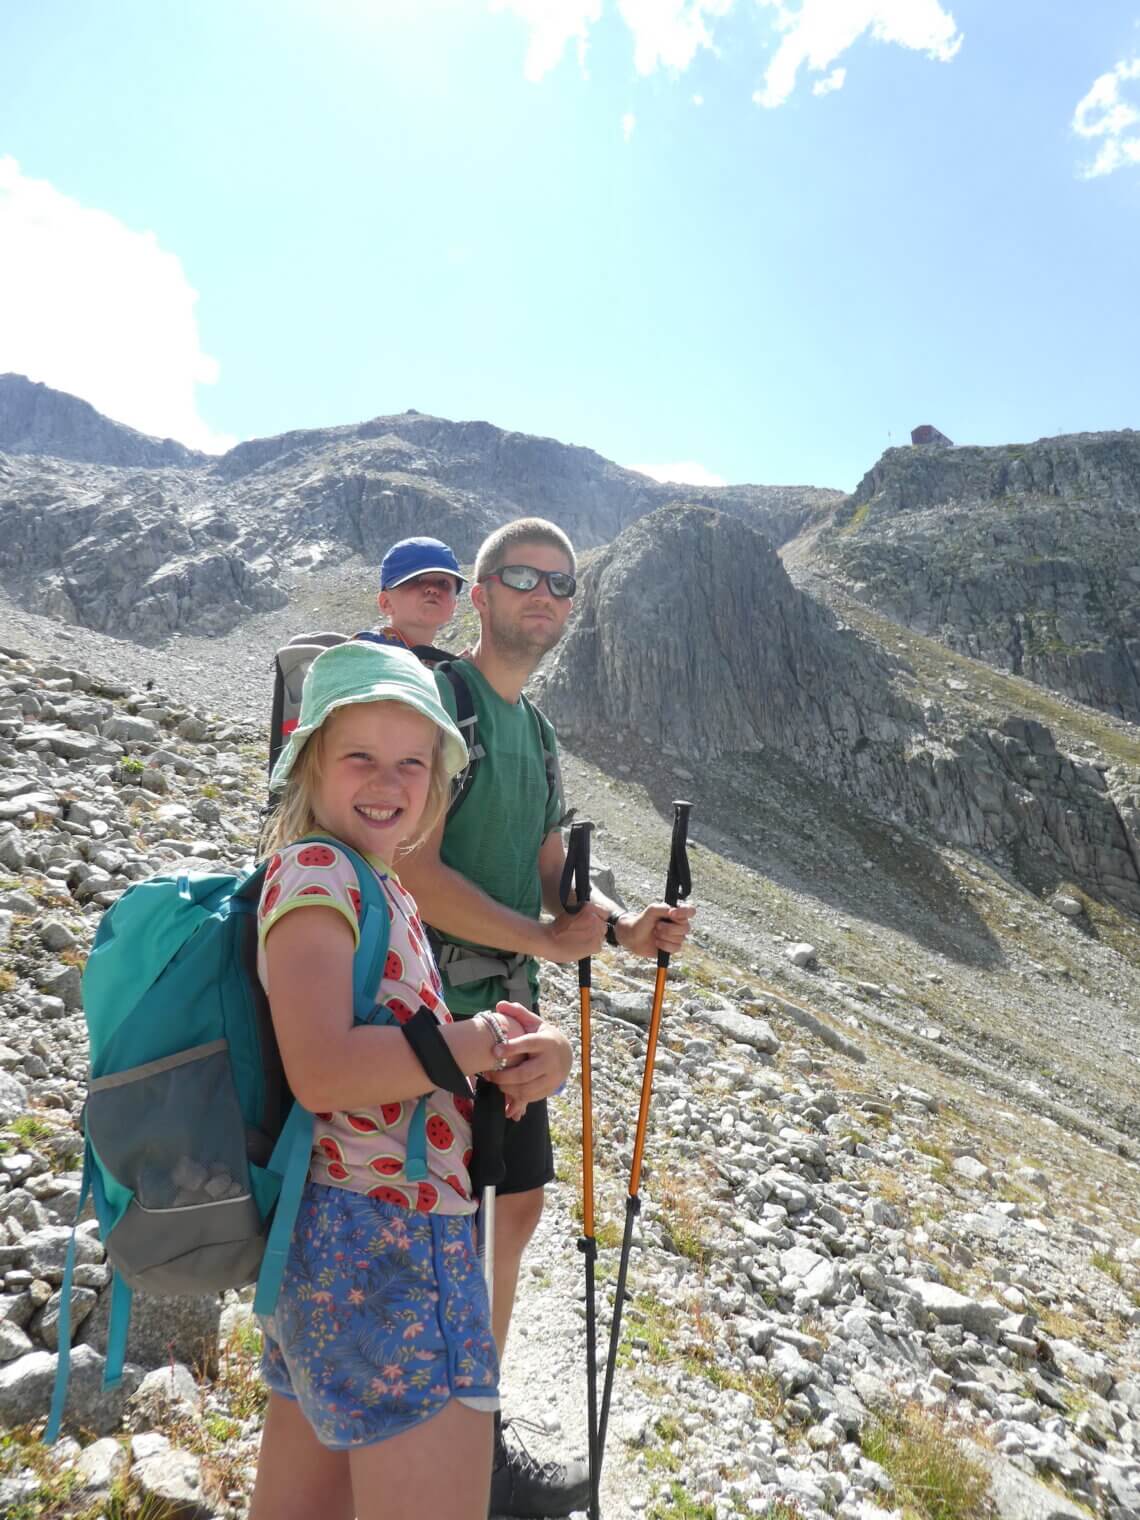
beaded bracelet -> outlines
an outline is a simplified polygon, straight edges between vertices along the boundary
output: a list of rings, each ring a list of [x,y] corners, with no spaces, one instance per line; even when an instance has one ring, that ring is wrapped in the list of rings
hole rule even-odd
[[[498,1044],[507,1042],[509,1035],[505,1025],[497,1014],[489,1010],[482,1010],[476,1016],[477,1020],[484,1022],[490,1030],[493,1046]],[[491,1069],[498,1071],[506,1069],[510,1063],[507,1057],[502,1056],[496,1059]]]

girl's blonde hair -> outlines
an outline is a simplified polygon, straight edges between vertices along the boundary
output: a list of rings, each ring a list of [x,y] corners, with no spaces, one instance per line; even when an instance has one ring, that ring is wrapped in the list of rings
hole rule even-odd
[[[259,853],[262,858],[320,829],[313,810],[313,798],[322,774],[326,739],[324,723],[308,739],[293,765],[277,806],[266,822],[259,843]],[[450,778],[445,765],[442,730],[436,727],[427,797],[417,832],[400,847],[400,854],[407,854],[417,848],[432,831],[445,811],[450,799]]]

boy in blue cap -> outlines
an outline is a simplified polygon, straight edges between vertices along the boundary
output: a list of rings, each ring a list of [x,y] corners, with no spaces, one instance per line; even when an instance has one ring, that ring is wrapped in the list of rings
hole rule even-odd
[[[388,621],[384,626],[357,633],[356,638],[414,649],[418,646],[432,648],[437,633],[454,615],[457,598],[465,583],[453,551],[443,542],[431,537],[409,537],[394,544],[383,557],[377,605]]]

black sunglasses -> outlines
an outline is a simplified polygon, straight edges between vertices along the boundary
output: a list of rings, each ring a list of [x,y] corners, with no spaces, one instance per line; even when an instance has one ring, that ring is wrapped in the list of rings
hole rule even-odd
[[[576,577],[568,572],[543,570],[531,566],[518,564],[503,566],[489,574],[487,578],[497,578],[506,586],[520,592],[531,592],[545,579],[551,595],[558,600],[572,597],[576,589]]]

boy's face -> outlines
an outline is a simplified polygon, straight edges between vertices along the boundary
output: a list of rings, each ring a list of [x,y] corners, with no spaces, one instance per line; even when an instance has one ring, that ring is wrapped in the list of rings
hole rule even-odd
[[[412,643],[431,643],[435,634],[454,615],[459,586],[454,576],[432,570],[379,593],[378,604],[380,611],[387,616],[392,626]]]

